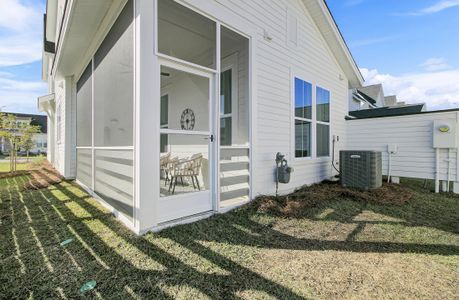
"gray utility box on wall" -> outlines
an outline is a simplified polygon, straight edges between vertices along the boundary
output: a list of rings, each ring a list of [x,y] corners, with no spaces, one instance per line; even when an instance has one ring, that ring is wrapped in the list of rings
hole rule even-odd
[[[340,173],[342,186],[364,189],[366,190],[378,188],[382,186],[382,156],[381,152],[375,151],[340,151]]]

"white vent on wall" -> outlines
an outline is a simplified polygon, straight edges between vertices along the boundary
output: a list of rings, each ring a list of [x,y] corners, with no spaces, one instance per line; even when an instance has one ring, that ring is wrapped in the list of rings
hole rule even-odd
[[[293,46],[296,47],[298,43],[298,21],[296,16],[292,11],[288,11],[287,16],[287,42],[289,46]]]

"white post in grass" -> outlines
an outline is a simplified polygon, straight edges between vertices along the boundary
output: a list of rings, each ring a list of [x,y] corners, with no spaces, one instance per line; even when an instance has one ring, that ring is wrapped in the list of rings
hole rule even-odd
[[[453,191],[455,194],[459,194],[459,182],[453,182]]]

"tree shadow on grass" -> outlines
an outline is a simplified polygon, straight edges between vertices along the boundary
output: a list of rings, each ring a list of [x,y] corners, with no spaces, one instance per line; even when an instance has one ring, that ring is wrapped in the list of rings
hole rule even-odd
[[[149,234],[144,237],[135,236],[75,184],[64,182],[48,189],[21,192],[12,187],[2,191],[2,222],[6,228],[5,247],[2,251],[2,263],[9,272],[3,272],[1,294],[7,297],[22,297],[51,298],[64,296],[71,298],[100,296],[104,298],[125,298],[134,296],[142,298],[172,298],[183,290],[190,297],[200,295],[212,298],[238,298],[238,293],[247,290],[256,290],[280,299],[299,299],[303,297],[289,288],[266,278],[243,266],[226,253],[221,253],[204,246],[202,242],[223,243],[234,250],[235,245],[266,249],[319,250],[389,253],[413,253],[447,255],[458,255],[459,247],[448,245],[434,245],[355,241],[353,237],[359,233],[360,226],[344,241],[297,238],[252,220],[258,213],[252,208],[243,208],[228,214],[216,216],[207,220],[165,230],[158,234]],[[344,213],[335,211],[324,219],[351,222],[362,208],[357,205]],[[92,279],[99,282],[95,290],[84,295],[80,294],[78,290],[83,283]],[[196,261],[184,262],[184,252],[193,253]],[[75,240],[65,248],[59,246],[59,242],[69,238]],[[198,270],[199,264],[207,266],[211,271]]]
[[[109,214],[98,206],[87,195],[80,199],[74,200],[75,196],[64,185],[55,185],[55,189],[68,197],[57,198],[52,189],[24,192],[24,202],[18,201],[18,194],[13,191],[12,201],[8,201],[14,214],[3,218],[10,229],[20,227],[20,237],[9,235],[7,253],[20,253],[19,257],[27,270],[17,280],[9,281],[10,290],[3,290],[2,295],[8,296],[21,295],[25,297],[32,295],[37,298],[54,297],[63,294],[68,298],[79,297],[78,289],[80,285],[91,278],[98,282],[95,291],[87,294],[91,297],[98,293],[105,298],[122,298],[134,294],[139,297],[174,298],[165,291],[182,286],[187,286],[210,298],[237,298],[236,293],[245,287],[259,289],[277,298],[292,299],[302,298],[289,289],[262,277],[225,257],[206,248],[198,255],[207,259],[220,268],[228,274],[209,274],[198,271],[193,267],[185,263],[179,257],[160,248],[147,239],[135,236]],[[157,270],[143,270],[141,262],[134,265],[126,256],[130,253],[153,259],[162,267]],[[58,242],[70,237],[76,240],[66,248],[69,254],[64,253],[63,248],[58,246]],[[75,211],[69,208],[73,201],[87,213],[76,216]],[[6,262],[13,269],[19,269],[16,261],[11,259]],[[96,234],[94,225],[90,222],[101,222],[101,231]],[[103,234],[109,234],[113,240],[108,244]],[[28,211],[35,212],[27,216],[24,208],[26,203]],[[24,224],[18,222],[30,217],[31,221]],[[123,252],[123,247],[130,247],[132,252]],[[197,249],[190,246],[189,250]]]

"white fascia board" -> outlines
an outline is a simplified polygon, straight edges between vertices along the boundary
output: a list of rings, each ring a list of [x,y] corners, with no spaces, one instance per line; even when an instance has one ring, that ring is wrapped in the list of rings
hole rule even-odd
[[[330,11],[324,0],[303,0],[303,2],[329,46],[346,75],[352,88],[357,88],[362,86],[364,82],[364,79],[347,45]]]

